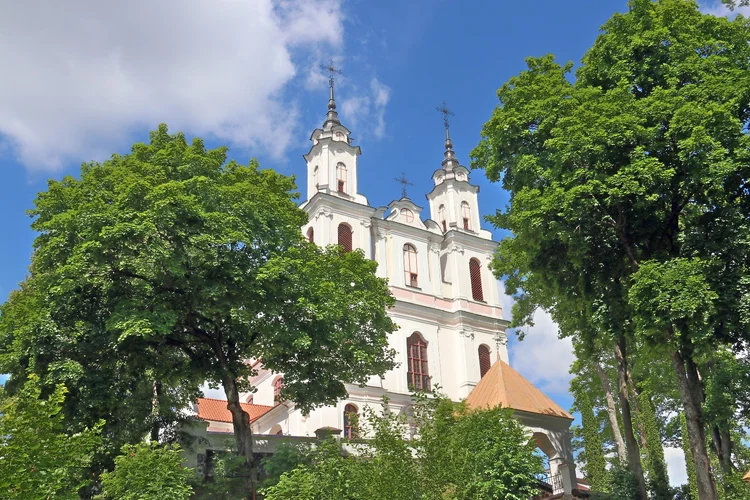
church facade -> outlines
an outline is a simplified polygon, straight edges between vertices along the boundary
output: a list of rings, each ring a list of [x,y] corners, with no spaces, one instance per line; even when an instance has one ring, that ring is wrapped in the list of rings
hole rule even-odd
[[[310,439],[323,429],[349,439],[356,433],[355,418],[366,406],[379,410],[386,394],[391,411],[408,413],[413,390],[431,391],[438,384],[442,393],[456,401],[466,399],[470,407],[502,405],[514,408],[516,417],[528,428],[549,460],[550,476],[555,478],[555,489],[569,493],[576,484],[569,428],[573,418],[509,366],[506,329],[497,283],[488,266],[496,246],[489,231],[481,229],[478,205],[478,187],[470,183],[470,171],[456,159],[447,124],[443,160],[432,176],[434,187],[426,194],[427,210],[404,195],[385,207],[373,208],[359,189],[357,173],[361,151],[337,116],[332,82],[328,110],[322,127],[312,132],[310,151],[303,156],[307,165],[306,200],[301,207],[309,214],[309,222],[301,229],[310,241],[323,246],[339,243],[347,250],[359,250],[378,263],[377,275],[387,279],[397,304],[388,312],[398,327],[388,341],[396,353],[397,366],[382,378],[373,376],[365,386],[348,385],[348,397],[335,406],[321,407],[305,415],[290,402],[279,401],[278,393],[283,384],[283,373],[273,373],[256,361],[257,374],[251,381],[257,392],[242,395],[245,409],[250,413],[257,451],[270,452],[281,439]],[[224,400],[202,399],[196,403],[195,414],[207,424],[200,431],[206,444],[191,458],[198,464],[209,448],[231,447],[232,422]]]

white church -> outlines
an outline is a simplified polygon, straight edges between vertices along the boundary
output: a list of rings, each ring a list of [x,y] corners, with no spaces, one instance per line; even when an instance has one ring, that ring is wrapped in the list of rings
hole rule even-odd
[[[254,365],[257,374],[251,381],[257,392],[242,395],[244,408],[250,415],[257,453],[271,453],[281,440],[308,440],[325,431],[346,440],[356,437],[356,418],[366,406],[381,410],[383,396],[387,394],[391,412],[409,412],[412,390],[429,391],[438,384],[444,394],[456,401],[465,400],[470,407],[509,406],[548,458],[551,493],[571,493],[577,484],[569,428],[574,418],[509,366],[506,330],[508,323],[502,314],[499,285],[488,267],[497,244],[489,231],[481,229],[477,186],[470,183],[469,170],[457,161],[446,125],[444,160],[432,175],[434,187],[426,196],[430,213],[405,196],[386,207],[373,208],[359,189],[357,171],[361,148],[355,145],[350,132],[338,119],[332,79],[328,109],[323,126],[312,131],[310,151],[303,156],[307,164],[307,199],[302,205],[310,221],[301,229],[310,241],[320,245],[340,244],[348,251],[357,249],[378,263],[377,276],[387,279],[397,304],[388,312],[399,328],[390,337],[390,347],[396,351],[397,366],[382,378],[373,376],[365,387],[348,385],[348,397],[334,406],[321,407],[305,415],[292,404],[277,397],[285,375],[265,369],[259,360]],[[197,401],[194,412],[202,423],[195,431],[199,438],[188,458],[189,465],[200,469],[213,452],[233,448],[231,416],[224,400],[204,398]]]

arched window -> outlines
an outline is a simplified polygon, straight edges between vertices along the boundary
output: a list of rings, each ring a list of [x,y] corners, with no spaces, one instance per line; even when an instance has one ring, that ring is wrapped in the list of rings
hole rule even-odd
[[[443,232],[447,232],[447,224],[445,214],[445,206],[441,204],[438,210],[438,216]]]
[[[469,267],[471,284],[472,294],[473,299],[477,301],[484,301],[481,274],[481,266],[479,262],[476,258],[472,258],[469,262]]]
[[[480,372],[480,376],[483,377],[489,370],[491,366],[490,350],[488,346],[483,344],[478,347],[478,353]]]
[[[316,192],[319,188],[319,167],[315,165],[313,172],[313,181],[315,188]]]
[[[403,248],[405,283],[407,286],[418,287],[418,274],[417,253],[415,247],[410,244],[405,244]]]
[[[255,395],[251,394],[246,398],[246,403],[251,404],[253,404],[254,400],[254,396]]]
[[[339,141],[343,141],[344,139],[344,134],[341,132],[339,131],[335,133],[335,140]]]
[[[347,404],[344,409],[343,418],[344,426],[344,438],[350,440],[356,438],[358,433],[358,410],[356,406],[352,404]]]
[[[341,193],[346,193],[346,189],[347,171],[346,166],[342,163],[337,163],[337,191]]]
[[[352,252],[352,231],[351,226],[345,223],[341,223],[338,227],[338,244],[341,245],[346,252]]]
[[[470,221],[471,215],[470,208],[468,203],[464,201],[461,204],[463,223],[463,227],[466,231],[471,229],[470,225]]]
[[[406,208],[401,208],[400,213],[404,218],[407,223],[413,222],[414,218],[414,213],[410,210]]]
[[[408,385],[410,390],[417,390],[430,391],[430,380],[427,355],[427,344],[418,332],[411,335],[407,341],[408,363]]]
[[[313,227],[310,227],[307,232],[307,238],[310,243],[314,243],[314,231]]]
[[[281,392],[283,388],[283,377],[279,376],[273,381],[274,399],[274,404],[278,404],[282,402],[281,396]]]

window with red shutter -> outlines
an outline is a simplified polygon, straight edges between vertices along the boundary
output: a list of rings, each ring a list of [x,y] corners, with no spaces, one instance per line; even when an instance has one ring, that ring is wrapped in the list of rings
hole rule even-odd
[[[463,222],[463,227],[466,231],[471,229],[470,224],[470,220],[471,214],[469,205],[466,201],[461,203]]]
[[[346,193],[346,189],[347,171],[346,166],[342,163],[337,163],[337,191],[341,193]]]
[[[352,231],[351,226],[345,223],[341,223],[338,227],[338,244],[341,245],[346,252],[352,252]]]
[[[415,247],[410,244],[406,244],[403,248],[404,263],[405,285],[413,287],[418,287],[418,276],[417,253]]]
[[[281,395],[281,391],[283,387],[283,378],[280,376],[273,381],[274,397],[274,404],[278,404],[282,402]]]
[[[358,410],[356,406],[352,404],[347,404],[344,409],[343,419],[344,423],[344,438],[350,440],[356,438],[358,433]]]
[[[484,301],[483,294],[481,274],[481,266],[478,260],[474,258],[469,261],[469,266],[472,294],[473,299],[477,301]]]
[[[408,367],[408,385],[410,390],[420,390],[428,392],[431,390],[427,353],[427,344],[418,332],[411,335],[407,341]]]
[[[443,232],[447,232],[447,224],[445,214],[445,207],[444,205],[440,205],[438,212],[438,216]]]
[[[488,346],[483,344],[478,347],[478,352],[480,371],[480,376],[483,377],[489,370],[491,366],[490,350]]]

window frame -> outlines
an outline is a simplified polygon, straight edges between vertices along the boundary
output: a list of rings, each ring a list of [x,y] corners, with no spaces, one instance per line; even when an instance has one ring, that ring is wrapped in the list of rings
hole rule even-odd
[[[469,203],[463,200],[461,204],[463,223],[463,229],[467,230],[471,230],[471,209]]]
[[[273,387],[274,401],[274,405],[282,404],[283,400],[281,397],[281,391],[284,387],[283,380],[283,376],[278,376],[272,381]]]
[[[478,348],[478,353],[480,373],[480,378],[483,378],[490,369],[492,365],[491,358],[491,352],[489,347],[485,344],[480,344]]]
[[[419,332],[414,332],[407,340],[407,383],[410,390],[420,390],[426,392],[431,392],[431,378],[429,374],[428,344]]]
[[[473,300],[481,302],[485,302],[483,294],[483,289],[481,264],[477,258],[471,258],[469,261],[469,274],[471,287],[472,297]]]
[[[337,243],[342,246],[345,252],[351,252],[353,249],[353,228],[347,223],[343,222],[338,225],[337,230]],[[342,236],[345,230],[348,232],[348,240],[342,241]]]
[[[344,408],[343,415],[343,437],[348,440],[357,439],[359,430],[358,425],[359,412],[357,406],[351,403],[347,403]],[[352,415],[356,417],[352,420]]]
[[[336,167],[337,177],[337,192],[344,194],[347,194],[346,189],[348,171],[346,166],[343,162],[339,162]]]
[[[418,277],[418,254],[415,246],[407,242],[403,247],[403,258],[405,285],[416,288],[419,288]]]

